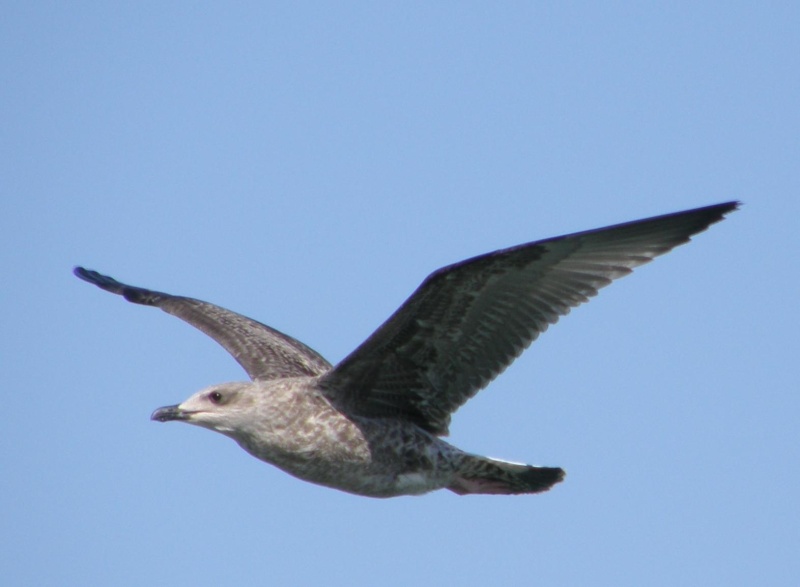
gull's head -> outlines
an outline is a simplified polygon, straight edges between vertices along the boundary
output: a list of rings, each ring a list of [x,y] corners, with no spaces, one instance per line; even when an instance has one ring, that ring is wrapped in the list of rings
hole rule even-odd
[[[224,434],[235,433],[247,420],[252,411],[256,399],[255,384],[247,382],[232,382],[212,386],[197,392],[181,404],[159,408],[152,413],[151,419],[162,422],[171,421],[181,421],[211,429]]]

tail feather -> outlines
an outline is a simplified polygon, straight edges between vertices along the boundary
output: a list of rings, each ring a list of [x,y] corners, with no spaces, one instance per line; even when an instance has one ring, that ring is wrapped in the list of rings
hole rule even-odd
[[[522,494],[537,493],[545,491],[564,479],[566,473],[563,469],[555,467],[539,467],[496,460],[484,457],[465,455],[465,460],[453,481],[447,488],[460,495],[469,494]]]

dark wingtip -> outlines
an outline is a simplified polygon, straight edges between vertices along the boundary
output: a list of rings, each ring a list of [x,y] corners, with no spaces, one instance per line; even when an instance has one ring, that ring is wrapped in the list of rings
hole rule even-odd
[[[738,209],[744,204],[741,201],[735,200],[708,207],[712,209],[716,208],[722,216]]]
[[[740,208],[742,204],[740,201],[731,201],[708,206],[686,212],[689,214],[695,213],[695,219],[701,223],[694,234],[701,232],[710,226],[725,219],[726,215]]]
[[[106,276],[95,271],[86,269],[77,265],[73,270],[73,274],[77,277],[87,282],[97,286],[105,290],[113,293],[122,294],[125,286],[111,277]]]
[[[157,306],[162,300],[173,297],[168,294],[128,285],[95,271],[76,266],[73,270],[73,274],[79,278],[100,288],[111,293],[123,296],[127,301],[143,305]]]
[[[690,214],[695,213],[697,218],[702,220],[706,225],[706,227],[716,223],[724,219],[726,215],[736,210],[741,206],[741,202],[737,201],[730,201],[722,203],[703,207],[688,211],[687,213]]]
[[[102,275],[95,271],[86,269],[86,268],[80,266],[76,266],[73,270],[73,274],[79,278],[90,283],[97,284],[108,278]]]

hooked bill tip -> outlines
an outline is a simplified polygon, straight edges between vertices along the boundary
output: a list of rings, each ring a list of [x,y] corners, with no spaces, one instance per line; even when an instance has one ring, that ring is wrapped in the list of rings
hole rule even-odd
[[[184,410],[183,410],[177,405],[158,408],[151,415],[151,420],[162,422],[177,420],[187,420],[192,413]]]

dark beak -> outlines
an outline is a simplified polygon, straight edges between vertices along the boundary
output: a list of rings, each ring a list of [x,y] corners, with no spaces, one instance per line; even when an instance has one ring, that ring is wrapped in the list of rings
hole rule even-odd
[[[151,420],[163,422],[170,421],[185,421],[189,419],[194,412],[181,409],[178,405],[173,405],[159,408],[154,411],[151,416]]]

